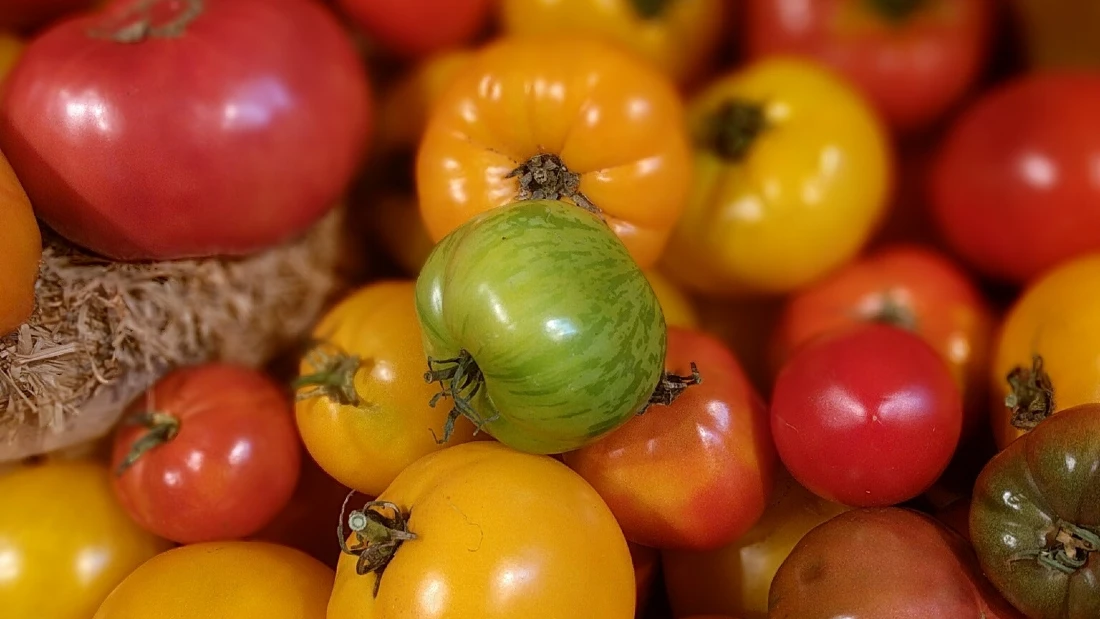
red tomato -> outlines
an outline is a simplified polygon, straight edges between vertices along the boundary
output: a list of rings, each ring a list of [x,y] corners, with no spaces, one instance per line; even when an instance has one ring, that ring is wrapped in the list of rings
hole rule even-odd
[[[969,522],[969,518],[971,501],[970,497],[963,497],[953,501],[944,507],[936,511],[934,515],[939,521],[951,529],[969,542],[970,541]]]
[[[636,613],[637,618],[644,616],[651,596],[661,556],[657,550],[632,543],[628,543],[634,569],[637,590]]]
[[[931,176],[931,200],[938,225],[953,249],[986,275],[1021,284],[1068,259],[1100,248],[1100,123],[1100,77],[1094,73],[1049,73],[1035,72],[1002,86],[984,96],[959,119],[946,138]]]
[[[114,0],[101,12],[60,23],[30,42],[0,92],[0,145],[19,176],[39,216],[70,241],[115,259],[164,259],[254,252],[299,234],[337,202],[356,169],[369,125],[369,92],[363,66],[352,43],[328,10],[313,0],[256,0],[178,1]]]
[[[960,98],[979,73],[985,61],[990,28],[991,5],[988,0],[816,0],[748,0],[746,10],[747,46],[750,57],[784,54],[797,54],[815,58],[834,68],[854,83],[874,102],[885,119],[895,128],[906,131],[922,128],[941,115]]]
[[[825,499],[853,506],[887,506],[911,499],[930,487],[947,467],[959,440],[962,422],[962,408],[960,392],[943,360],[924,340],[904,330],[881,324],[868,324],[830,332],[798,350],[777,377],[771,408],[771,426],[779,456],[793,476],[804,486]]]
[[[92,5],[94,0],[0,0],[0,30],[11,30],[24,31],[35,28],[68,13],[86,8]]]
[[[932,346],[946,361],[964,396],[964,437],[983,427],[987,417],[988,352],[993,330],[992,313],[981,293],[965,272],[939,253],[917,246],[899,245],[880,250],[843,268],[824,280],[798,293],[790,299],[774,337],[773,354],[775,367],[779,368],[797,346],[833,329],[863,322],[883,322],[912,330]]]
[[[768,427],[766,406],[749,383],[732,353],[715,338],[701,332],[669,327],[666,369],[682,376],[691,376],[690,365],[694,360],[704,382],[688,387],[669,407],[653,407],[602,440],[564,456],[565,462],[591,483],[611,508],[629,541],[656,548],[706,550],[731,542],[751,528],[763,513],[773,483],[776,459]]]
[[[418,57],[462,45],[475,37],[486,24],[489,12],[493,5],[492,0],[336,0],[337,4],[361,27],[386,50],[405,57]]]
[[[301,453],[288,395],[273,381],[255,370],[231,365],[209,364],[179,369],[167,375],[129,406],[114,444],[112,463],[117,473],[113,486],[121,504],[140,525],[157,535],[183,544],[233,539],[251,535],[267,525],[290,500],[298,480]]]

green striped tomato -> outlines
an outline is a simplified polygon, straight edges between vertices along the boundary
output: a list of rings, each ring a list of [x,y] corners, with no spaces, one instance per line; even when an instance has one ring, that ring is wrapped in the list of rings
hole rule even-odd
[[[616,235],[597,215],[569,203],[551,200],[528,200],[483,212],[447,236],[433,249],[417,280],[416,304],[429,365],[428,380],[437,380],[455,406],[447,430],[457,415],[465,415],[499,441],[521,451],[548,455],[577,449],[616,429],[645,407],[662,378],[666,346],[666,325],[659,303],[647,279]]]

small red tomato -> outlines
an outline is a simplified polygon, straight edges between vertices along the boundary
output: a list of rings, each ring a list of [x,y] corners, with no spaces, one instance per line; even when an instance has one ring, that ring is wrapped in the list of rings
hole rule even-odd
[[[750,0],[746,4],[747,47],[751,57],[781,54],[797,54],[812,57],[832,67],[854,83],[877,107],[885,119],[895,128],[906,131],[922,128],[938,118],[961,97],[979,74],[987,55],[992,3],[986,0]]]
[[[939,253],[918,246],[898,245],[880,250],[846,266],[829,277],[794,295],[788,302],[773,341],[774,367],[779,368],[798,346],[825,332],[863,322],[881,322],[908,329],[919,335],[937,351],[947,363],[964,396],[964,437],[983,427],[987,417],[988,352],[993,330],[993,314],[977,287],[963,270]]]
[[[447,49],[458,47],[474,38],[485,25],[493,4],[492,0],[337,0],[338,5],[373,39],[378,41],[385,50],[404,57],[420,57]]]
[[[208,364],[180,369],[168,374],[129,406],[114,443],[112,461],[115,470],[114,489],[122,505],[141,526],[162,537],[184,544],[242,538],[255,533],[272,521],[289,502],[299,477],[301,450],[287,394],[267,376],[252,369],[226,364]]]
[[[734,355],[721,342],[702,332],[672,327],[668,329],[666,370],[687,377],[695,361],[703,383],[690,386],[669,406],[654,406],[600,441],[564,456],[565,462],[591,483],[611,508],[629,541],[659,549],[711,549],[727,544],[751,528],[763,513],[773,484],[776,458],[769,431],[766,406],[749,383]]]
[[[851,506],[887,506],[910,500],[931,486],[948,465],[961,436],[962,408],[960,392],[942,357],[921,338],[905,330],[881,324],[865,324],[828,333],[801,347],[777,376],[771,408],[771,428],[781,461],[800,483],[823,498]]]
[[[952,248],[983,274],[1012,283],[1024,283],[1070,258],[1100,249],[1100,113],[1100,77],[1096,73],[1034,72],[989,92],[961,116],[945,138],[931,175],[930,198],[937,224]]]

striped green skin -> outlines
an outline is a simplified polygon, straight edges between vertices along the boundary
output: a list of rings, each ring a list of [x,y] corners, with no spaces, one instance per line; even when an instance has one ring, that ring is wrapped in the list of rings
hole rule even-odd
[[[622,425],[645,405],[662,376],[666,346],[666,324],[657,299],[645,276],[615,234],[596,215],[563,201],[522,201],[481,213],[443,239],[431,253],[416,283],[416,305],[427,355],[434,359],[454,358],[467,349],[484,374],[485,384],[471,402],[484,430],[506,445],[528,453],[553,454],[578,449]]]

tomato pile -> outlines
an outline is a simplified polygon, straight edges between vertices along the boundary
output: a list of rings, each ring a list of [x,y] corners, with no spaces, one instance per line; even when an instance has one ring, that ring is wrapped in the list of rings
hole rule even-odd
[[[56,238],[109,260],[148,263],[196,257],[234,261],[299,237],[334,208],[346,214],[349,248],[372,265],[324,313],[300,348],[260,370],[218,361],[171,369],[123,410],[118,427],[78,455],[47,453],[0,471],[0,616],[12,619],[395,619],[399,617],[463,619],[1100,619],[1100,49],[1093,9],[1061,0],[380,0],[0,0],[0,336],[11,338],[32,314],[43,240]]]

